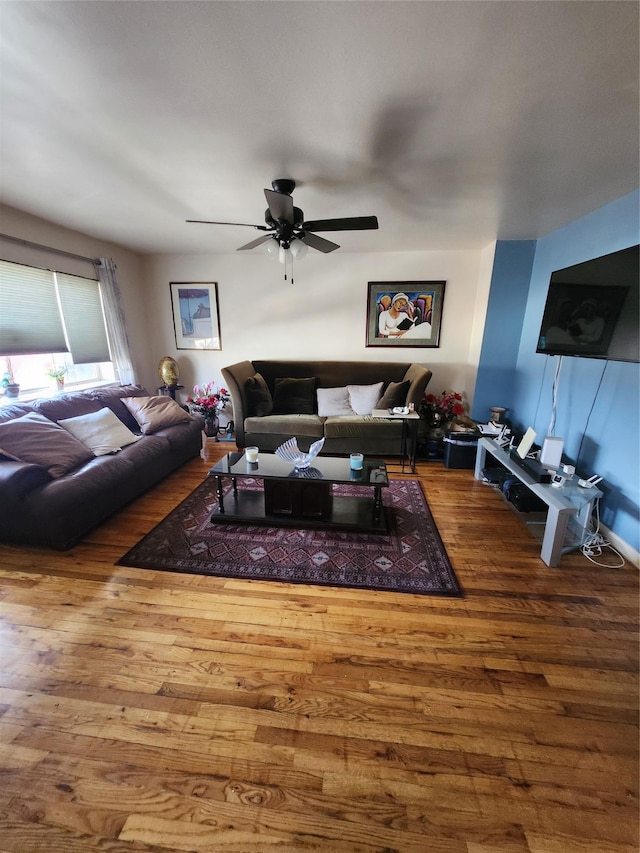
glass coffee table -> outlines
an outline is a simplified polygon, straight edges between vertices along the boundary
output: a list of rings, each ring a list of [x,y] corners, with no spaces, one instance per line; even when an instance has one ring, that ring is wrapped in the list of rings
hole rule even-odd
[[[243,452],[231,452],[210,469],[209,475],[215,478],[218,505],[211,517],[211,523],[237,523],[297,527],[334,528],[372,533],[388,533],[389,527],[382,499],[382,489],[389,485],[386,466],[383,459],[365,458],[361,471],[351,471],[349,458],[324,456],[315,458],[309,468],[297,470],[274,454],[260,453],[258,462],[248,462]],[[262,482],[262,488],[238,488],[238,481],[257,480]],[[337,494],[333,487],[338,485],[355,487]],[[231,479],[232,489],[224,494],[224,481]]]

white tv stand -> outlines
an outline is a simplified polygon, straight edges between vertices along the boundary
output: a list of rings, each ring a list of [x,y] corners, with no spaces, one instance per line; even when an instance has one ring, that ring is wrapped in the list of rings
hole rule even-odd
[[[601,497],[603,493],[595,487],[585,489],[578,486],[576,477],[560,488],[537,482],[527,472],[511,459],[507,451],[497,445],[492,439],[481,437],[478,442],[475,470],[475,479],[482,479],[482,471],[486,466],[487,453],[493,457],[548,506],[541,552],[541,558],[549,567],[557,566],[562,554],[579,547],[585,540],[588,526],[593,510],[596,498]],[[570,520],[574,529],[573,541],[569,544],[564,543]]]

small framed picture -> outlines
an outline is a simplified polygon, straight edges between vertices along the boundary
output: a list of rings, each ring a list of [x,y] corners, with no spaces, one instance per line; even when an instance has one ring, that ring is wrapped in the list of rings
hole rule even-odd
[[[170,285],[176,343],[177,349],[221,350],[221,340],[218,304],[217,283],[183,282],[171,282]]]
[[[368,282],[366,346],[399,347],[438,347],[439,343],[445,287],[446,281],[402,281],[398,282]]]

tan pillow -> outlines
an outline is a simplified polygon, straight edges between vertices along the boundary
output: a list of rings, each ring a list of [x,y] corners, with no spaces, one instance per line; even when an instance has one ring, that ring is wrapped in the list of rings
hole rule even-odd
[[[153,433],[162,428],[194,420],[192,416],[182,408],[177,402],[166,396],[151,396],[147,397],[133,397],[123,398],[122,402],[125,404],[137,422],[143,435]]]
[[[37,413],[33,412],[20,417],[0,424],[0,452],[17,460],[39,465],[47,469],[53,478],[58,478],[73,470],[94,457],[93,452],[81,442],[56,423]]]

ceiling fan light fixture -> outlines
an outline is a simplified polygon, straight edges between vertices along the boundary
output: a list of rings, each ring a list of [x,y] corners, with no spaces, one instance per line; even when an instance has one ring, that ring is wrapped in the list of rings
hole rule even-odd
[[[278,241],[274,238],[268,240],[265,245],[268,256],[271,260],[277,260],[279,255],[280,247]]]
[[[291,253],[294,259],[302,259],[306,254],[308,250],[308,246],[300,239],[293,239],[291,246]]]

